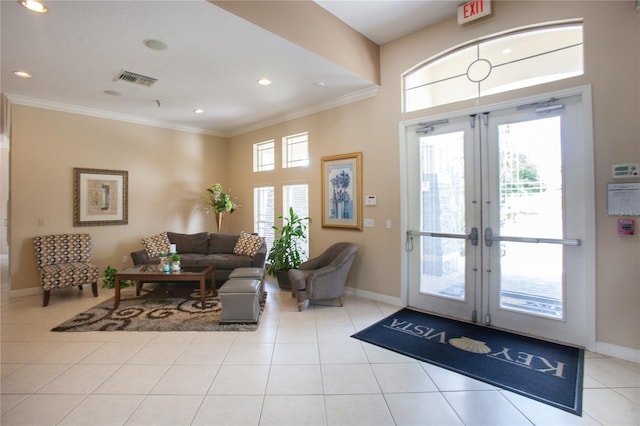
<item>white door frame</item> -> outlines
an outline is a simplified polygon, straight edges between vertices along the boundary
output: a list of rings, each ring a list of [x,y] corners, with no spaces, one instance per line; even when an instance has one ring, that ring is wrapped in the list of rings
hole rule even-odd
[[[582,97],[582,104],[584,120],[584,143],[588,145],[584,152],[583,163],[589,166],[589,170],[585,170],[586,179],[584,183],[586,204],[591,207],[584,212],[587,227],[590,231],[589,237],[584,239],[582,243],[585,254],[588,258],[585,262],[585,268],[584,275],[586,279],[584,284],[586,305],[586,322],[585,326],[587,337],[586,350],[595,351],[596,344],[595,301],[595,186],[594,170],[592,106],[591,86],[587,85],[564,90],[541,94],[483,106],[441,114],[399,122],[399,140],[401,213],[401,239],[402,243],[401,258],[401,300],[404,305],[408,306],[409,282],[409,273],[408,254],[405,248],[405,236],[408,229],[408,178],[405,165],[408,160],[409,155],[406,137],[407,128],[425,121],[435,121],[457,116],[479,114],[490,110],[508,108],[539,101],[545,98],[574,96],[578,95]]]

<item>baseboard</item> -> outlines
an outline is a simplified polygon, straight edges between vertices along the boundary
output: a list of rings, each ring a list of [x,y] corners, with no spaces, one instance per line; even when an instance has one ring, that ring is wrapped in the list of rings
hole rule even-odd
[[[640,350],[625,347],[604,342],[596,341],[596,352],[600,354],[609,356],[637,363],[640,363]]]
[[[33,287],[35,288],[30,288],[18,290],[11,290],[9,293],[9,298],[11,299],[21,297],[29,296],[38,295],[42,294],[42,287]]]
[[[376,293],[354,288],[349,287],[345,287],[344,292],[346,294],[352,295],[363,298],[400,307],[404,307],[405,306],[401,299]]]

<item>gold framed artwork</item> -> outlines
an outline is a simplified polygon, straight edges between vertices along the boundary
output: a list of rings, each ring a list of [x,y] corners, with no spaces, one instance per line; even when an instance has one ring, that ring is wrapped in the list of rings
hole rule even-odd
[[[128,171],[109,170],[74,168],[74,189],[73,226],[123,225],[128,223]]]
[[[362,152],[357,152],[346,154],[321,157],[322,181],[322,227],[329,228],[338,228],[362,230],[363,221],[362,210],[363,201],[362,192]]]

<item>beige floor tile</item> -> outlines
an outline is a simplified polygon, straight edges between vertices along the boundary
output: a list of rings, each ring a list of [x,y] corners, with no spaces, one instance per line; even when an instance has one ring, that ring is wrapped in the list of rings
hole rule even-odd
[[[150,393],[152,394],[179,395],[206,395],[219,368],[218,366],[201,365],[172,365],[165,373]]]
[[[258,425],[262,408],[264,396],[260,395],[245,395],[239,396],[217,395],[207,395],[196,414],[192,424],[195,426],[235,426]]]
[[[60,426],[96,426],[123,425],[145,398],[145,395],[90,395],[85,399],[58,424]]]
[[[253,366],[230,366],[224,365],[220,367],[208,394],[223,395],[264,395],[266,387],[270,366],[259,365]]]
[[[234,342],[229,349],[222,365],[270,365],[273,354],[274,344],[250,343],[242,343]]]
[[[534,424],[540,426],[571,425],[600,425],[600,423],[583,411],[582,417],[566,411],[557,409],[551,406],[511,392],[505,391],[500,392],[521,412]]]
[[[78,364],[70,367],[57,377],[39,390],[38,393],[51,394],[87,394],[91,393],[116,371],[121,366],[112,364]]]
[[[59,364],[28,364],[10,374],[2,378],[0,382],[0,388],[2,393],[15,394],[27,394],[34,393],[68,369],[69,365]]]
[[[24,425],[27,426],[43,426],[56,425],[84,399],[85,395],[67,395],[58,394],[54,395],[33,395],[23,401],[3,415],[0,419],[0,423],[4,426]]]
[[[398,363],[394,364],[372,364],[371,366],[380,387],[383,393],[429,392],[438,390],[435,385],[419,364],[415,363],[406,364],[404,363]]]
[[[395,423],[399,425],[434,426],[463,425],[461,420],[447,402],[440,392],[432,392],[430,393],[399,393],[385,394],[385,399]]]
[[[381,393],[381,390],[376,379],[374,372],[369,364],[334,364],[330,365],[322,365],[322,377],[325,394],[372,394]]]
[[[321,364],[361,364],[369,362],[360,342],[352,338],[350,341],[336,342],[321,342],[319,345]]]
[[[328,425],[352,426],[364,426],[393,425],[395,424],[382,395],[326,395],[325,401]]]
[[[105,342],[88,355],[81,360],[80,363],[97,364],[124,364],[139,351],[146,343],[130,342]]]
[[[205,396],[165,395],[148,395],[142,402],[126,422],[125,425],[132,426],[136,425],[147,426],[160,426],[167,425],[176,426],[189,425],[192,421],[204,397]]]
[[[610,389],[586,389],[583,394],[583,411],[592,417],[602,424],[619,426],[626,425],[640,425],[640,407],[621,395]]]
[[[169,366],[165,365],[133,365],[125,364],[112,374],[102,385],[98,387],[94,393],[101,394],[148,394],[159,381],[167,370]]]
[[[520,413],[499,391],[460,391],[456,392],[446,392],[442,394],[448,402],[462,420],[464,424],[473,425],[490,425],[495,426],[502,425],[506,426],[527,425],[532,425],[522,413]]]
[[[192,343],[185,347],[185,348],[175,362],[175,364],[196,365],[220,365],[224,360],[231,346],[231,343]]]
[[[322,395],[288,395],[284,396],[268,395],[265,398],[259,425],[262,426],[277,426],[292,425],[301,426],[308,425],[312,426],[321,425],[326,425],[326,421],[324,399]]]
[[[323,388],[321,374],[319,365],[273,365],[270,370],[268,383],[266,393],[268,395],[301,395],[322,394]]]
[[[315,343],[280,343],[275,345],[273,354],[272,365],[283,365],[320,364],[320,359],[318,349],[318,345]]]

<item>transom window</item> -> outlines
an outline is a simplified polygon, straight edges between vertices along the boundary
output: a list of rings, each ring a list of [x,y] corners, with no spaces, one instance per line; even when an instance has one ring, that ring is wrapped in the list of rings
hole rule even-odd
[[[443,54],[403,74],[404,100],[404,111],[409,112],[417,110],[536,85],[568,78],[583,74],[583,36],[581,23],[573,23],[519,31],[497,37],[490,37]]]
[[[282,167],[287,168],[307,166],[309,164],[308,145],[308,132],[298,134],[284,137],[283,140],[283,156]]]
[[[275,164],[275,143],[273,139],[269,141],[262,142],[253,144],[253,171],[256,172],[271,170],[274,170]]]

